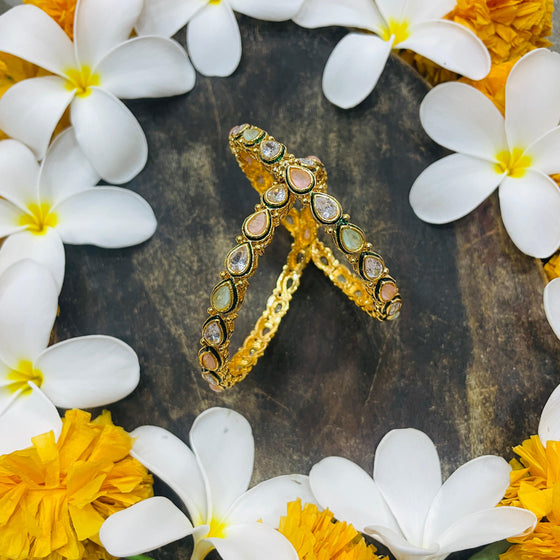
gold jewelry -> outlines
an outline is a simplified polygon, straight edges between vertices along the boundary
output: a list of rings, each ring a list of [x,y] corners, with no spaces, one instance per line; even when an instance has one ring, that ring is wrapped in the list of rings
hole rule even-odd
[[[317,157],[297,158],[288,152],[284,146],[260,128],[244,124],[233,128],[229,137],[230,147],[244,173],[261,196],[261,201],[243,223],[242,234],[236,238],[236,245],[225,257],[225,270],[220,273],[221,281],[214,287],[210,299],[209,317],[203,326],[199,360],[203,368],[202,375],[213,390],[220,391],[233,386],[245,377],[263,354],[288,309],[293,293],[297,290],[303,269],[311,260],[362,310],[379,320],[392,320],[398,316],[402,303],[395,280],[390,276],[382,258],[366,240],[362,230],[350,222],[350,216],[343,213],[340,203],[327,193],[327,172]],[[229,360],[229,348],[236,318],[252,276],[256,270],[259,258],[271,241],[275,230],[281,222],[291,234],[293,241],[288,257],[264,312],[238,351]],[[339,262],[318,237],[320,226],[329,234],[348,262],[351,268]],[[294,206],[298,201],[302,209]]]

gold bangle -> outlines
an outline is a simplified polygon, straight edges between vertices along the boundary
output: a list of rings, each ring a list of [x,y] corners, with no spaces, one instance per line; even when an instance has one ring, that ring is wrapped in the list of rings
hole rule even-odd
[[[350,216],[344,213],[339,202],[327,192],[327,172],[318,157],[297,158],[265,131],[257,127],[245,124],[232,128],[229,138],[230,147],[241,168],[261,197],[253,213],[244,220],[241,235],[236,238],[236,245],[225,257],[225,270],[220,273],[221,280],[214,288],[210,298],[209,317],[203,325],[199,357],[203,377],[216,392],[234,386],[245,377],[263,354],[288,309],[292,295],[297,290],[302,271],[311,259],[354,303],[371,316],[379,320],[393,320],[399,315],[402,303],[395,280],[390,276],[382,258],[366,240],[362,230],[350,222]],[[285,265],[264,311],[251,332],[237,352],[229,360],[229,347],[239,309],[243,302],[250,278],[256,270],[259,258],[271,241],[275,230],[282,223],[293,237],[293,242]],[[350,267],[340,263],[318,237],[318,228],[323,228],[346,259]],[[300,202],[301,209],[294,207],[295,202]]]

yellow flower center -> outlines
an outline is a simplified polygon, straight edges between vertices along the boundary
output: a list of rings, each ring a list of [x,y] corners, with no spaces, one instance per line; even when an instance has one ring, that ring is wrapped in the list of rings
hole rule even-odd
[[[362,535],[356,531],[352,525],[334,520],[333,515],[329,510],[320,511],[315,504],[307,504],[302,507],[301,500],[288,503],[286,516],[281,518],[278,530],[289,540],[296,550],[300,560],[381,560],[375,553],[375,547],[366,543]]]
[[[76,95],[82,97],[86,97],[91,93],[90,86],[98,86],[100,83],[100,77],[97,73],[92,73],[90,67],[86,65],[84,65],[79,69],[72,68],[65,71],[65,73],[68,79],[65,85],[68,90],[76,90]]]
[[[220,4],[221,0],[209,0],[209,4],[212,5],[216,5]]]
[[[386,41],[390,40],[391,36],[395,35],[394,45],[397,45],[402,42],[409,38],[410,34],[409,29],[410,25],[407,20],[400,20],[400,21],[389,19],[386,26],[383,30],[382,38]]]
[[[495,169],[497,173],[507,173],[508,176],[515,178],[523,177],[527,169],[531,166],[532,162],[531,157],[525,154],[523,148],[514,148],[510,153],[506,150],[499,152],[496,156],[498,163],[495,164]]]
[[[50,211],[49,205],[45,203],[39,204],[33,203],[28,205],[28,210],[31,214],[25,214],[20,217],[18,225],[27,226],[28,230],[37,235],[42,235],[46,233],[48,227],[55,227],[58,222],[58,218],[56,214]]]
[[[40,370],[34,369],[32,362],[25,360],[21,360],[18,364],[17,369],[13,370],[8,373],[7,378],[12,382],[6,387],[12,394],[21,390],[21,394],[29,394],[32,390],[32,389],[28,382],[32,382],[39,387],[42,385],[44,378],[42,373]]]
[[[214,518],[212,518],[209,524],[210,529],[209,533],[204,538],[225,538],[225,531],[227,526],[224,522]]]

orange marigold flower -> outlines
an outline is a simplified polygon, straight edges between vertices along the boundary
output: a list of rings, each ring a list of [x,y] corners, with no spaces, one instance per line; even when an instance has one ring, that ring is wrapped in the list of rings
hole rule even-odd
[[[508,539],[513,545],[508,551],[500,556],[500,560],[555,560],[560,558],[560,441],[548,441],[545,448],[537,435],[532,437],[513,449],[521,460],[512,460],[511,483],[501,504],[522,507],[532,511],[539,520],[535,530],[529,535]]]
[[[486,45],[492,58],[493,66],[519,59],[523,55],[536,48],[552,46],[547,38],[552,31],[553,0],[457,0],[457,7],[445,17],[450,20],[463,25],[472,30]],[[431,61],[419,55],[405,51],[401,56],[414,67],[433,85],[444,82],[458,79],[459,75],[444,69]],[[486,84],[478,88],[485,93]],[[497,70],[498,75],[505,70]],[[502,98],[497,105],[503,104]]]
[[[367,544],[362,535],[355,530],[353,526],[343,522],[335,521],[332,513],[328,510],[319,511],[318,507],[313,504],[307,504],[303,507],[300,499],[287,504],[287,515],[281,518],[279,530],[292,544],[296,550],[300,560],[382,560],[375,554],[376,548],[371,544]]]
[[[32,438],[33,446],[0,457],[0,560],[99,560],[111,558],[102,547],[98,539],[98,532],[103,522],[108,516],[152,495],[152,478],[138,461],[129,455],[133,439],[121,428],[112,424],[110,413],[106,411],[92,422],[90,414],[80,410],[71,410],[66,413],[61,434],[56,443],[52,432]]]
[[[31,4],[38,7],[44,11],[59,24],[68,36],[73,40],[73,30],[74,14],[77,0],[22,0],[26,4]]]

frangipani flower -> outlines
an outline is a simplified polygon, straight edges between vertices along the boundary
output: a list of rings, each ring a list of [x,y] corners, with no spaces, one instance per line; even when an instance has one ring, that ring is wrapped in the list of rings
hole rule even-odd
[[[557,337],[560,338],[560,278],[554,278],[545,286],[543,295],[544,307],[547,319]],[[560,433],[558,433],[558,438],[556,439],[560,440]]]
[[[98,335],[73,338],[47,347],[57,311],[58,289],[49,271],[43,266],[31,260],[22,260],[8,268],[0,277],[0,455],[30,446],[31,437],[52,430],[57,438],[62,424],[53,405],[64,408],[87,408],[105,405],[125,397],[135,388],[139,380],[139,365],[137,355],[127,344],[113,337]]]
[[[107,551],[116,556],[133,556],[159,547],[192,534],[195,545],[191,560],[201,560],[214,547],[224,560],[297,560],[298,556],[289,541],[272,527],[277,527],[288,502],[301,498],[305,502],[315,502],[309,490],[307,477],[299,475],[281,476],[262,482],[248,491],[253,467],[254,443],[249,423],[243,416],[231,410],[220,408],[210,408],[197,417],[190,431],[190,442],[192,450],[170,432],[154,426],[142,426],[131,433],[135,441],[131,454],[172,488],[183,502],[189,513],[190,520],[166,498],[158,497],[147,500],[110,517],[101,528],[100,538]]]
[[[446,68],[473,79],[481,79],[489,72],[491,64],[489,53],[483,43],[468,29],[456,23],[442,19],[456,5],[455,0],[356,0],[305,0],[294,21],[301,26],[311,28],[334,25],[353,27],[364,31],[354,31],[345,36],[334,49],[326,64],[323,76],[323,90],[326,97],[337,106],[344,108],[354,107],[366,98],[374,88],[390,54],[392,49],[408,49],[420,54]]]
[[[110,186],[94,186],[99,178],[76,142],[74,131],[71,127],[63,132],[53,141],[40,167],[32,152],[20,142],[11,139],[0,141],[0,171],[2,178],[0,185],[0,237],[7,237],[0,249],[0,272],[17,260],[31,258],[40,262],[49,268],[60,290],[63,281],[65,264],[63,243],[78,244],[91,244],[107,248],[117,248],[130,246],[143,242],[154,233],[157,222],[152,210],[145,200],[131,190]]]
[[[420,107],[420,119],[427,133],[442,146],[458,152],[436,162],[423,171],[413,184],[410,194],[410,202],[415,213],[422,219],[431,223],[445,223],[461,218],[475,208],[498,187],[502,218],[509,235],[520,250],[529,255],[541,258],[548,256],[560,246],[560,189],[548,175],[560,172],[560,109],[560,55],[544,49],[537,49],[524,56],[512,69],[506,84],[505,119],[488,98],[472,87],[459,83],[448,83],[437,86],[427,94]]]
[[[240,61],[242,52],[241,38],[234,11],[259,19],[271,21],[289,20],[299,9],[303,0],[283,0],[275,2],[270,0],[144,0],[144,7],[135,28],[140,35],[150,34],[171,37],[187,23],[187,46],[190,57],[196,69],[205,76],[228,76],[235,71]]]
[[[143,4],[143,0],[78,0],[74,23],[74,43],[70,40],[58,24],[39,8],[30,5],[16,6],[0,16],[0,51],[16,55],[49,71],[55,75],[25,80],[14,85],[0,98],[0,129],[31,147],[39,160],[43,157],[54,129],[66,109],[70,105],[70,120],[75,129],[78,143],[100,176],[110,182],[121,183],[132,179],[144,166],[147,156],[147,143],[141,127],[132,114],[118,98],[160,97],[181,94],[192,89],[195,79],[194,71],[180,44],[161,37],[129,37]]]
[[[390,548],[397,560],[440,560],[455,551],[471,548],[506,538],[533,529],[536,520],[532,513],[519,508],[507,507],[495,508],[508,487],[510,467],[501,457],[483,456],[464,464],[442,485],[440,463],[434,444],[424,433],[414,429],[400,429],[389,432],[380,442],[375,455],[373,479],[357,465],[343,458],[329,457],[315,465],[310,472],[310,482],[313,493],[321,506],[329,508],[338,519],[351,523],[356,529],[370,534]]]

